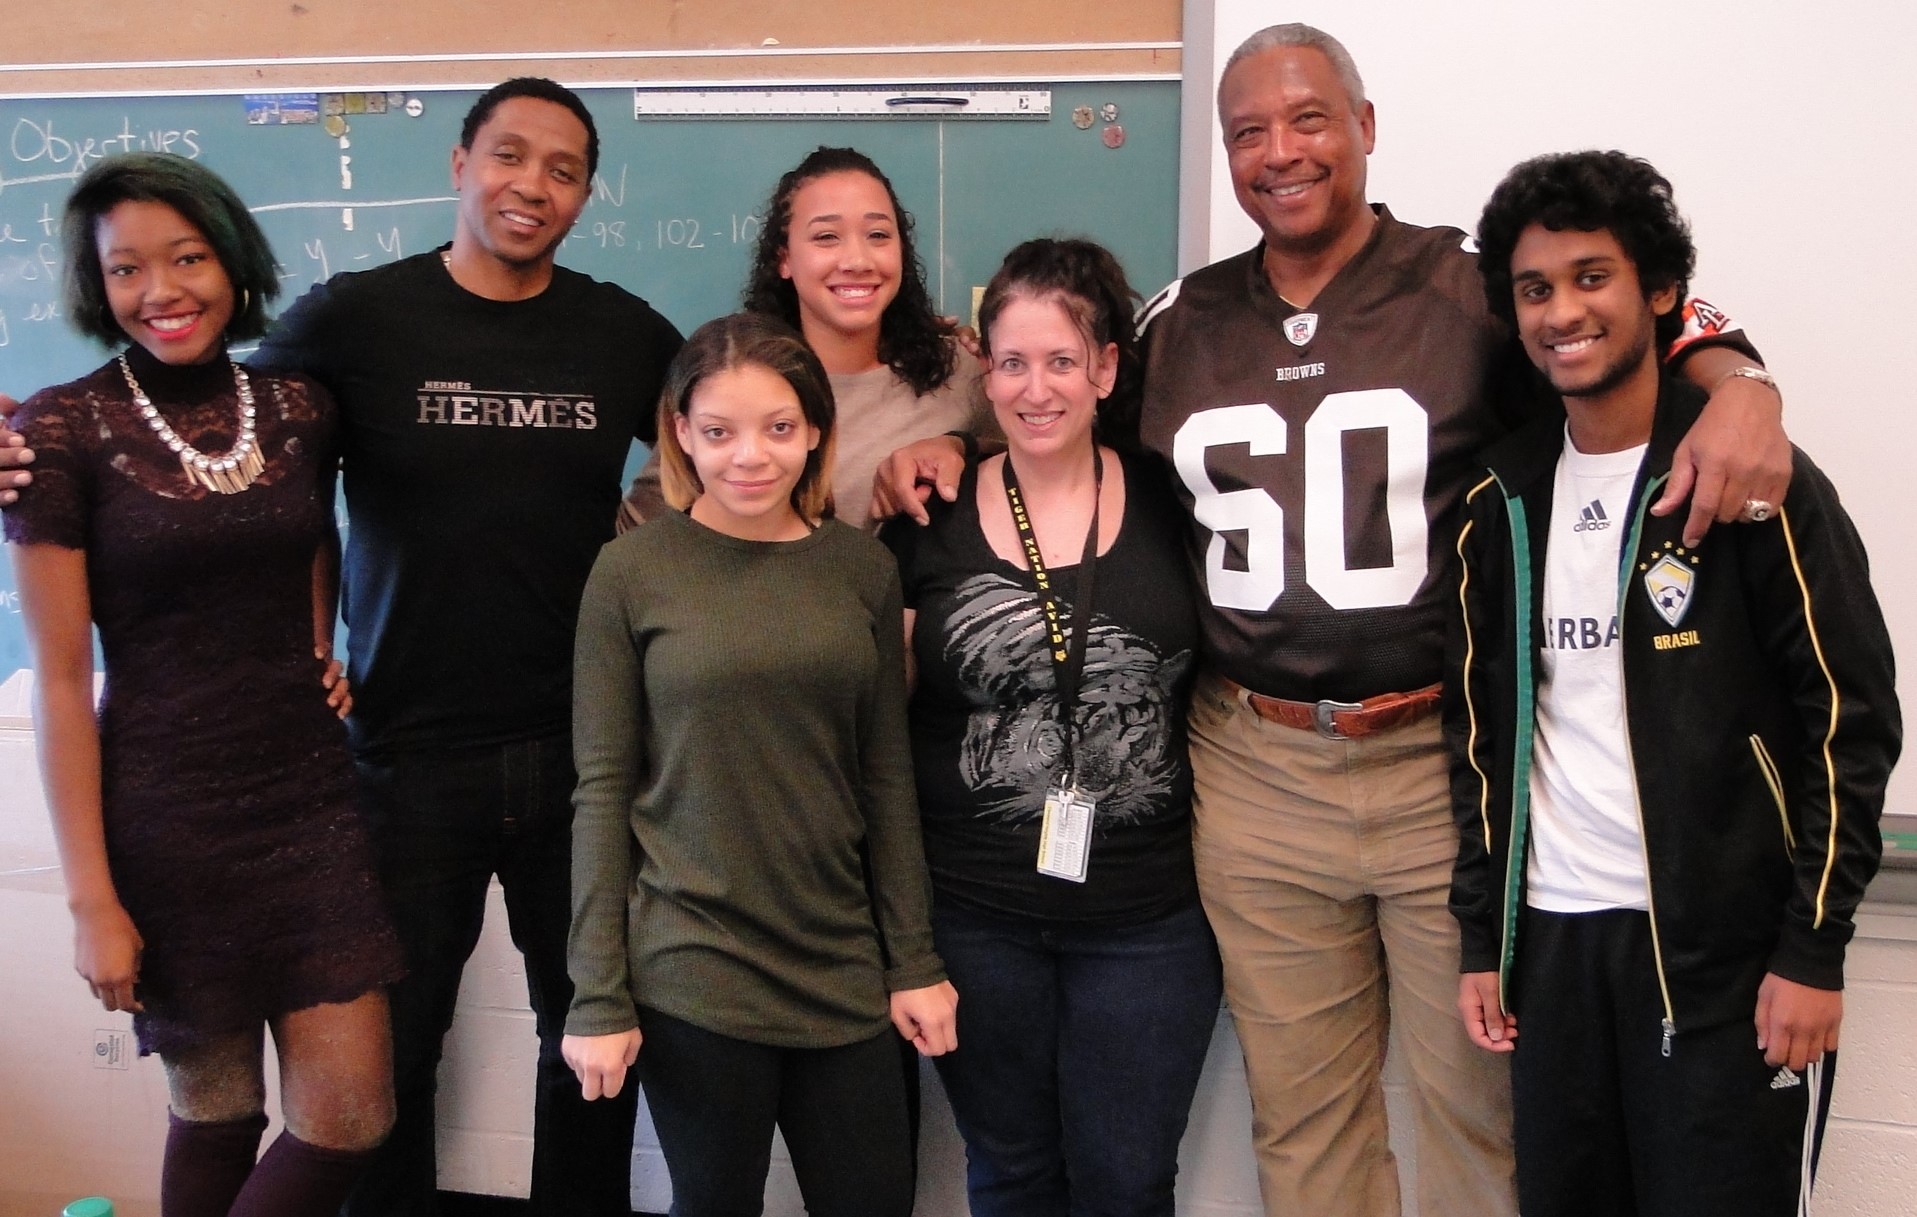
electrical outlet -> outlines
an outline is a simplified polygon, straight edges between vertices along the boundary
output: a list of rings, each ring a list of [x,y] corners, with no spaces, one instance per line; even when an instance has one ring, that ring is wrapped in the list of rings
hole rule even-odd
[[[130,1032],[123,1030],[95,1029],[93,1044],[93,1068],[127,1070],[130,1064],[132,1046]]]

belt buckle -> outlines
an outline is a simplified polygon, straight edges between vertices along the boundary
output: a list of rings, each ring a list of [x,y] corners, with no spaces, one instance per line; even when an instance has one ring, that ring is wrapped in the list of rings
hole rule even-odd
[[[1350,738],[1335,723],[1333,715],[1338,712],[1358,711],[1364,708],[1361,704],[1326,700],[1322,700],[1313,705],[1313,726],[1322,737],[1332,740],[1346,740]]]

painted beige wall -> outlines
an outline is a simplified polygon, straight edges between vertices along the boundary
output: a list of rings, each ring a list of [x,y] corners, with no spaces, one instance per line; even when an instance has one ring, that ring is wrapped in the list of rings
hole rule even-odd
[[[1178,73],[1179,0],[1108,0],[1095,6],[1035,4],[1027,0],[968,0],[964,3],[902,4],[887,0],[554,0],[532,21],[512,20],[507,8],[456,0],[312,0],[238,4],[217,0],[185,0],[163,11],[135,0],[92,0],[80,5],[10,5],[0,93],[180,90],[208,91],[338,86],[485,85],[512,74],[541,73],[569,82],[695,79],[894,79]],[[912,53],[806,54],[809,48],[927,48]],[[284,61],[362,55],[386,59],[366,64],[315,64]],[[32,65],[100,64],[142,66],[31,71]],[[153,66],[207,60],[240,61],[238,66]],[[477,60],[434,61],[434,55],[477,55]],[[540,53],[584,55],[560,60]],[[1156,44],[1111,50],[1112,44]]]

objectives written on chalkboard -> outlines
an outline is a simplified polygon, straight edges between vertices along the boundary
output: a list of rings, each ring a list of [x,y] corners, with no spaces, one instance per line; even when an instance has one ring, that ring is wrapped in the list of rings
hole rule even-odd
[[[810,117],[635,120],[630,89],[581,90],[599,128],[603,151],[588,207],[559,254],[561,262],[642,295],[684,330],[736,308],[767,197],[779,176],[819,144],[855,145],[882,165],[916,223],[917,248],[936,302],[950,315],[969,316],[972,288],[985,283],[1005,251],[1030,235],[1085,234],[1114,248],[1141,289],[1150,292],[1173,277],[1176,261],[1178,86],[1174,81],[1052,84],[1048,117],[1013,121]],[[103,157],[130,150],[166,150],[201,160],[227,178],[258,215],[279,260],[284,306],[317,281],[431,249],[451,238],[454,214],[449,155],[475,91],[407,92],[398,106],[388,93],[384,113],[319,94],[321,118],[342,118],[345,132],[329,135],[325,123],[249,121],[248,100],[241,95],[0,101],[0,391],[18,397],[80,375],[104,362],[106,351],[76,336],[59,311],[59,214],[75,177]],[[0,557],[0,681],[27,664],[12,573]],[[1076,109],[1122,109],[1127,139],[1115,150],[1069,119]]]
[[[561,261],[643,295],[685,329],[735,306],[767,195],[780,173],[821,142],[857,145],[884,167],[916,221],[919,250],[940,306],[958,315],[1010,245],[1041,232],[1082,232],[1112,245],[1147,290],[1171,278],[1175,263],[1177,88],[1167,81],[1051,85],[1047,118],[1000,122],[813,117],[634,120],[631,89],[584,90],[602,136],[602,156],[588,208],[561,254]],[[0,103],[0,390],[17,396],[97,366],[103,353],[74,336],[59,315],[58,215],[75,176],[103,157],[134,149],[166,150],[202,160],[231,181],[260,218],[280,261],[286,301],[331,274],[382,263],[436,246],[452,232],[449,155],[473,92],[317,94],[320,115],[343,120],[344,135],[304,121],[261,122],[267,96],[287,99],[279,113],[307,111],[305,95],[72,99]],[[1129,134],[1116,152],[1062,116],[1084,107],[1123,107]]]

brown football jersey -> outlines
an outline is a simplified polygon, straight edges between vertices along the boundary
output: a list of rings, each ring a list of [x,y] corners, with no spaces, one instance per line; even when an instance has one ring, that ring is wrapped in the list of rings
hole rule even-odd
[[[1431,685],[1440,679],[1449,562],[1457,507],[1479,466],[1472,457],[1497,431],[1487,385],[1509,345],[1487,309],[1475,259],[1459,229],[1407,226],[1382,209],[1371,239],[1304,310],[1291,307],[1275,293],[1261,265],[1261,247],[1202,269],[1166,289],[1146,307],[1147,377],[1139,425],[1141,442],[1170,461],[1190,522],[1207,655],[1220,673],[1256,692],[1298,700],[1348,700]]]

